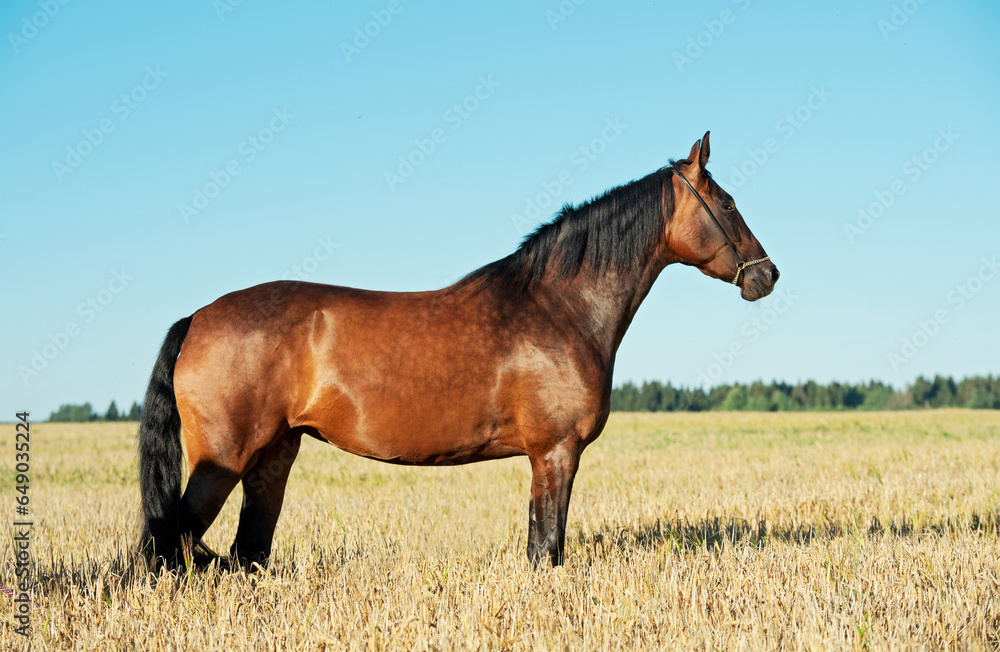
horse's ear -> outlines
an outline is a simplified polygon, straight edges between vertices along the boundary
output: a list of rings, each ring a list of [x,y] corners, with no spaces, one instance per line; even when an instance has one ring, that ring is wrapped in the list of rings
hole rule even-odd
[[[695,173],[699,174],[704,171],[708,161],[710,153],[710,149],[709,138],[710,132],[706,131],[704,137],[695,142],[688,156],[688,160],[690,160],[695,168]]]
[[[705,169],[710,155],[710,145],[709,140],[710,132],[708,130],[701,141],[701,146],[698,159],[699,167],[703,170]]]
[[[687,158],[691,161],[693,165],[700,165],[700,154],[702,146],[702,140],[697,140],[694,144]]]

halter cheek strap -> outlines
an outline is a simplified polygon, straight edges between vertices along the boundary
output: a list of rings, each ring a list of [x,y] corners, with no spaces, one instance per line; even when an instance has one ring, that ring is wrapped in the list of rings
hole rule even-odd
[[[769,256],[750,261],[743,261],[734,244],[712,211],[704,200],[682,173],[674,166],[675,173],[687,186],[698,200],[722,234],[728,246],[736,258],[737,262],[737,269],[736,274],[731,283],[734,285],[738,285],[741,274],[745,269],[769,260]]]

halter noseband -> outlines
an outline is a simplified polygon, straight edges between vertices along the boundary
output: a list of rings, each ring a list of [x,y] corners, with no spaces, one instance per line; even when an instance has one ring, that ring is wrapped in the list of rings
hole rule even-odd
[[[744,262],[732,241],[705,201],[676,166],[672,167],[678,177],[679,176],[691,191],[711,218],[722,234],[728,246],[738,261],[736,274],[731,283],[737,286],[742,273],[745,269],[769,260],[769,256],[747,262]]]

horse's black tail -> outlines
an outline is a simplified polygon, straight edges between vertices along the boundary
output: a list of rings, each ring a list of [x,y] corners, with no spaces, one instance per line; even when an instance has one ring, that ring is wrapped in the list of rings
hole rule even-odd
[[[181,497],[182,451],[180,437],[181,425],[173,384],[175,364],[192,320],[189,316],[175,323],[169,330],[154,366],[142,409],[138,435],[139,467],[143,525],[139,543],[139,552],[150,561],[163,557],[170,563],[180,563],[182,527],[181,520]]]

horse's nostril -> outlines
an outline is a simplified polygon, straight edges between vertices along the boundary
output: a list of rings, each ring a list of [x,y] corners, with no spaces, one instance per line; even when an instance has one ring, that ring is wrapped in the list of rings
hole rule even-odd
[[[775,267],[773,265],[770,273],[771,281],[772,285],[776,283],[780,275],[779,270]]]

